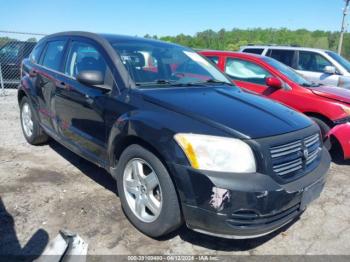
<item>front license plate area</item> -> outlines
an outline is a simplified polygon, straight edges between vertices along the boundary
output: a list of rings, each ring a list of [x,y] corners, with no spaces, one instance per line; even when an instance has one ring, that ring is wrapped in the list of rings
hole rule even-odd
[[[313,201],[319,197],[324,187],[324,183],[323,181],[314,184],[304,189],[302,196],[300,208],[301,210],[305,210],[308,205]]]

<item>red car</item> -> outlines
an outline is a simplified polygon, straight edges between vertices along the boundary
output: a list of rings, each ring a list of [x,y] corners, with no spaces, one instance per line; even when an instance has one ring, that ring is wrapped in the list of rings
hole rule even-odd
[[[212,61],[233,80],[234,83],[240,87],[270,98],[286,105],[309,116],[319,125],[324,138],[329,137],[332,144],[336,143],[341,146],[343,153],[345,159],[350,159],[350,90],[334,87],[324,86],[312,83],[305,79],[289,67],[271,58],[252,54],[223,51],[200,51],[200,53],[208,58]]]

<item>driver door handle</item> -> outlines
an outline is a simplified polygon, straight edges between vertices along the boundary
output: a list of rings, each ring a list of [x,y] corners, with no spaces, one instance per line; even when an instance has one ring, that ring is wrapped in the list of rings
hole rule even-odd
[[[29,76],[32,77],[36,77],[37,75],[37,71],[34,69],[33,69],[29,71]]]
[[[87,94],[85,94],[85,101],[88,102],[86,103],[90,105],[93,104],[94,100]]]
[[[56,84],[56,85],[58,88],[67,89],[68,91],[69,87],[65,82],[61,81],[57,81]]]

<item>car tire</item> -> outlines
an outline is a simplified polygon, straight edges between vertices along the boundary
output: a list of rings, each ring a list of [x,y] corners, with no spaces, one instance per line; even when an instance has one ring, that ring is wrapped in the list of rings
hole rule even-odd
[[[40,126],[39,122],[29,101],[27,97],[23,97],[20,102],[20,115],[21,125],[24,136],[28,143],[33,145],[37,145],[45,143],[49,140],[49,137],[44,132]]]
[[[331,128],[322,120],[316,117],[310,117],[319,127],[321,131],[322,138],[324,139],[327,134],[330,130]]]
[[[179,227],[182,223],[182,219],[180,207],[176,191],[174,185],[166,168],[159,158],[149,150],[137,144],[133,144],[126,148],[121,155],[117,165],[117,185],[119,195],[123,209],[126,215],[131,222],[138,230],[151,237],[158,237],[166,235]],[[158,182],[158,185],[154,187]]]

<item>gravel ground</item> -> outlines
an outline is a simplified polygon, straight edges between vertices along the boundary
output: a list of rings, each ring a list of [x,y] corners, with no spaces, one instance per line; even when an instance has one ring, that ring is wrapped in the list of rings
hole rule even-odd
[[[123,214],[119,200],[115,193],[115,183],[106,172],[72,153],[54,141],[47,145],[34,147],[26,143],[21,131],[19,119],[19,112],[16,99],[16,90],[8,90],[6,97],[0,97],[0,245],[0,254],[39,254],[50,239],[54,238],[60,229],[65,228],[78,233],[89,245],[89,254],[189,254],[235,255],[240,254],[269,255],[334,254],[350,255],[350,162],[332,163],[329,178],[322,196],[308,208],[299,220],[268,236],[252,240],[227,240],[207,236],[182,228],[167,238],[156,240],[148,237],[137,231],[128,221]]]

